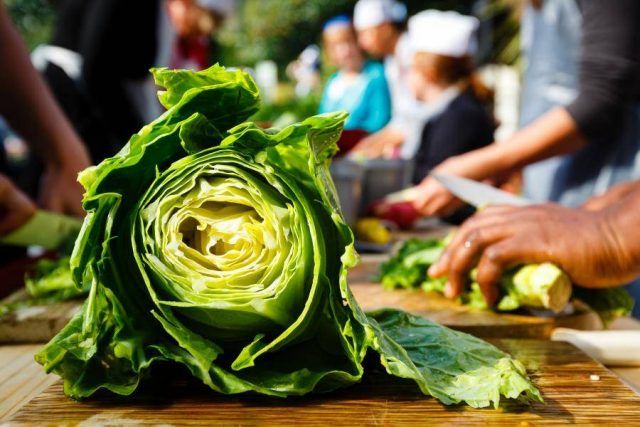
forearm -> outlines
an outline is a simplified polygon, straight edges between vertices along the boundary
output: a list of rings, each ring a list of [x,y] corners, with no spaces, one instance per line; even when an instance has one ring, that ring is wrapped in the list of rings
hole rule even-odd
[[[617,250],[616,252],[621,254],[622,263],[626,268],[630,279],[640,275],[640,190],[635,190],[616,202],[613,203],[602,211],[603,222],[612,243]]]
[[[544,115],[530,125],[516,133],[510,140],[500,143],[495,143],[488,146],[456,157],[456,164],[460,174],[473,179],[482,180],[507,173],[548,158],[573,152],[583,147],[586,143],[573,120],[566,110],[562,108],[555,108]]]
[[[4,65],[0,80],[0,114],[6,118],[14,130],[20,133],[48,166],[61,168],[70,163],[87,163],[88,157],[85,148],[77,135],[55,102],[48,88],[40,76],[32,66],[26,49],[10,21],[4,6],[0,2],[0,62]]]

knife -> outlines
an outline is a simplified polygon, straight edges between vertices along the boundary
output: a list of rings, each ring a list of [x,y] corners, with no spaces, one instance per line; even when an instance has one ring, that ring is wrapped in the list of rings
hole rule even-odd
[[[82,226],[82,220],[76,218],[42,210],[38,210],[26,223],[17,229],[5,236],[0,238],[0,244],[28,247],[29,246],[40,246],[51,251],[59,248],[64,244],[77,236]]]
[[[456,176],[437,173],[431,173],[431,176],[435,179],[453,194],[465,202],[477,208],[485,207],[488,205],[497,205],[526,206],[534,203],[527,199],[479,182]]]
[[[570,343],[579,348],[593,358],[605,365],[610,366],[640,366],[640,330],[617,330],[595,331],[582,331],[566,328],[555,328],[550,339],[554,341],[565,341]]]

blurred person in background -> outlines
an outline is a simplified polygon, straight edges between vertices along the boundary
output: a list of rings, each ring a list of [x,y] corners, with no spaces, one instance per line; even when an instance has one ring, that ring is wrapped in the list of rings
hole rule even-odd
[[[36,212],[36,207],[32,200],[16,186],[7,176],[0,174],[0,236],[5,235],[16,229],[29,220]],[[0,254],[5,255],[2,247],[0,247]],[[1,265],[5,258],[0,261]]]
[[[403,158],[411,158],[415,153],[419,140],[419,134],[426,117],[422,103],[416,100],[408,84],[413,55],[408,36],[404,31],[403,24],[406,18],[406,6],[396,0],[359,0],[354,9],[354,25],[357,31],[359,43],[366,52],[375,58],[384,59],[385,74],[389,85],[392,105],[392,121],[380,131],[364,139],[354,148],[354,152],[369,158],[384,157],[395,157],[401,154]]]
[[[76,180],[78,172],[90,166],[90,160],[83,143],[67,120],[42,79],[30,62],[27,50],[12,24],[2,1],[0,1],[0,62],[4,71],[0,74],[0,113],[12,128],[24,138],[38,155],[44,166],[39,195],[41,207],[49,210],[81,216],[83,212],[81,205],[83,190]],[[5,165],[0,162],[0,173],[4,173]]]
[[[356,34],[351,21],[347,16],[339,16],[328,20],[323,29],[323,42],[329,61],[339,69],[327,81],[323,94],[320,106],[320,113],[336,111],[346,111],[350,113],[345,125],[346,130],[361,130],[371,133],[377,132],[388,123],[391,113],[390,96],[382,65],[374,61],[366,60],[358,45]]]
[[[491,178],[555,156],[564,155],[554,173],[548,199],[570,206],[578,206],[590,196],[600,194],[618,182],[633,179],[640,175],[640,35],[640,2],[629,0],[606,2],[602,0],[577,0],[582,20],[578,66],[578,89],[576,98],[566,106],[553,107],[506,141],[451,158],[436,168],[440,172],[480,180]],[[426,178],[417,188],[419,194],[414,202],[415,207],[425,215],[446,214],[461,203],[433,178]],[[544,61],[546,56],[540,55],[535,60]]]
[[[235,0],[166,0],[167,12],[168,16],[176,35],[172,48],[169,64],[169,68],[201,70],[207,68],[213,64],[216,55],[213,37],[222,26],[226,18],[232,13],[235,6]]]
[[[155,65],[160,4],[160,0],[61,0],[56,3],[56,17],[51,43],[36,48],[32,55],[33,62],[43,73],[49,85],[77,130],[85,140],[95,162],[115,154],[147,121],[141,108],[142,98],[139,88],[148,78],[149,68]]]
[[[575,0],[528,0],[524,2],[521,21],[521,34],[520,39],[523,67],[522,90],[520,104],[520,115],[519,124],[521,128],[530,124],[545,113],[556,107],[569,105],[578,95],[578,60],[581,32],[581,12]],[[524,170],[524,195],[535,202],[543,202],[551,199],[554,177],[563,162],[562,155],[527,166]]]
[[[477,180],[483,180],[557,156],[563,156],[540,173],[528,172],[526,186],[540,187],[539,193],[547,196],[550,200],[574,207],[580,206],[591,196],[598,196],[617,183],[637,179],[640,175],[640,26],[640,3],[633,0],[606,2],[602,0],[576,0],[580,28],[568,20],[550,21],[558,26],[555,33],[551,31],[553,25],[539,25],[539,34],[534,33],[532,43],[552,40],[564,31],[565,39],[578,38],[580,42],[577,64],[577,91],[571,95],[571,74],[563,74],[569,79],[558,79],[562,74],[550,74],[551,81],[540,79],[546,64],[551,70],[562,69],[569,73],[573,69],[559,66],[558,56],[564,53],[570,66],[574,52],[549,48],[537,50],[535,70],[539,73],[530,72],[524,77],[537,77],[540,84],[530,95],[530,101],[540,96],[540,104],[549,106],[550,110],[543,113],[539,110],[531,117],[541,114],[527,126],[502,144],[496,144],[447,160],[436,168],[439,172],[462,176]],[[455,209],[461,203],[433,178],[426,178],[417,188],[418,195],[413,204],[424,215],[442,215]],[[559,9],[553,0],[532,1],[533,11],[553,12]],[[562,225],[562,215],[555,215],[561,208],[551,207],[543,210],[550,220],[557,219]],[[628,288],[636,299],[640,297],[640,284],[636,281]],[[528,256],[543,257],[545,248],[527,252]],[[567,98],[560,102],[557,96],[559,92]],[[556,243],[547,239],[545,243],[552,246]],[[624,193],[616,188],[613,194]],[[540,233],[541,238],[547,234],[546,230]],[[545,180],[545,173],[553,175]],[[590,199],[585,208],[593,204]],[[565,92],[556,89],[569,88]],[[490,231],[478,231],[486,235]],[[562,5],[569,6],[569,0]]]
[[[42,162],[44,166],[39,193],[39,203],[41,207],[53,211],[74,215],[83,216],[83,212],[81,204],[83,189],[76,180],[79,172],[90,165],[89,156],[82,142],[67,120],[41,77],[31,64],[27,50],[12,24],[2,1],[0,0],[0,62],[3,70],[0,76],[0,114],[16,132],[24,138]],[[4,155],[0,153],[0,235],[8,233],[26,222],[35,211],[35,204],[17,188],[5,174],[6,167]],[[15,258],[24,256],[24,249],[0,246],[0,264],[8,262]]]
[[[321,65],[321,53],[320,49],[317,45],[313,44],[306,47],[300,54],[297,59],[288,64],[286,72],[291,79],[296,82],[295,89],[295,93],[298,98],[303,98],[308,96],[318,88],[321,84],[321,77],[320,73]]]
[[[415,52],[410,78],[410,85],[416,97],[427,104],[431,110],[430,117],[422,129],[420,144],[416,154],[413,178],[414,185],[420,183],[432,169],[448,158],[485,146],[493,142],[495,123],[491,113],[492,95],[491,91],[481,83],[475,69],[472,58],[477,46],[475,37],[479,22],[476,18],[451,11],[447,12],[430,10],[421,12],[409,19],[408,26],[409,39]]]

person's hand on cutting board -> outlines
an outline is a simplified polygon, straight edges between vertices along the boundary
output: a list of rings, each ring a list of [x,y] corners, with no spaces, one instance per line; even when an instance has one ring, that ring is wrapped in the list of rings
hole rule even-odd
[[[552,204],[527,207],[510,207],[502,206],[490,207],[478,213],[462,225],[438,262],[431,267],[429,274],[433,277],[448,277],[445,295],[452,298],[456,297],[462,292],[468,272],[477,265],[477,280],[488,304],[494,303],[498,293],[497,285],[502,271],[517,264],[551,262],[563,269],[577,286],[601,288],[623,285],[640,276],[640,190],[635,192],[603,209],[596,211],[567,208]]]
[[[367,159],[384,158],[393,158],[397,150],[402,144],[404,140],[404,134],[391,125],[386,125],[388,126],[378,132],[368,136],[361,140],[349,153],[350,155],[358,157],[359,156]]]
[[[0,174],[0,237],[18,228],[32,217],[36,211],[36,205],[6,177]]]
[[[415,186],[415,197],[412,201],[414,207],[421,215],[426,217],[433,216],[446,216],[451,214],[464,205],[462,201],[456,197],[433,177],[427,175],[419,184]],[[473,179],[477,177],[468,173],[471,169],[467,166],[464,155],[449,158],[436,167],[432,172],[439,173],[445,175],[453,175]]]
[[[80,216],[84,213],[81,204],[83,189],[76,180],[78,173],[90,165],[90,158],[84,145],[54,100],[53,96],[41,77],[31,64],[27,50],[17,32],[11,23],[6,9],[0,0],[0,61],[3,65],[3,70],[0,74],[0,113],[8,122],[29,144],[43,162],[44,168],[40,191],[40,203],[43,208],[53,211]]]

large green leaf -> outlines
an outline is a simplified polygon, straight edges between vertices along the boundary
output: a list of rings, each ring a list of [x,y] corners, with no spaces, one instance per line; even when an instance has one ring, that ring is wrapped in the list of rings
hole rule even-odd
[[[155,360],[182,364],[196,377],[218,393],[254,392],[283,396],[330,391],[359,381],[363,374],[363,359],[370,348],[378,352],[391,374],[416,379],[422,390],[446,403],[465,401],[477,407],[497,403],[499,396],[538,400],[520,365],[490,345],[434,324],[417,331],[438,350],[441,337],[456,337],[456,343],[465,343],[464,352],[451,349],[451,357],[478,350],[477,363],[460,363],[454,379],[426,372],[426,365],[435,370],[442,359],[405,349],[400,326],[389,329],[379,314],[369,319],[358,306],[347,285],[347,270],[357,263],[353,235],[343,219],[329,169],[346,116],[343,112],[313,117],[283,129],[264,130],[244,121],[258,105],[255,83],[245,73],[227,71],[217,66],[202,72],[155,70],[156,81],[167,89],[159,95],[168,112],[141,130],[118,155],[83,173],[80,179],[87,190],[84,204],[87,216],[71,260],[75,284],[92,288],[82,312],[35,357],[39,362],[65,379],[65,393],[74,398],[88,397],[101,387],[123,395],[132,393]],[[509,388],[499,381],[466,381],[481,376],[521,377],[522,384]],[[409,326],[404,332],[415,334]]]

